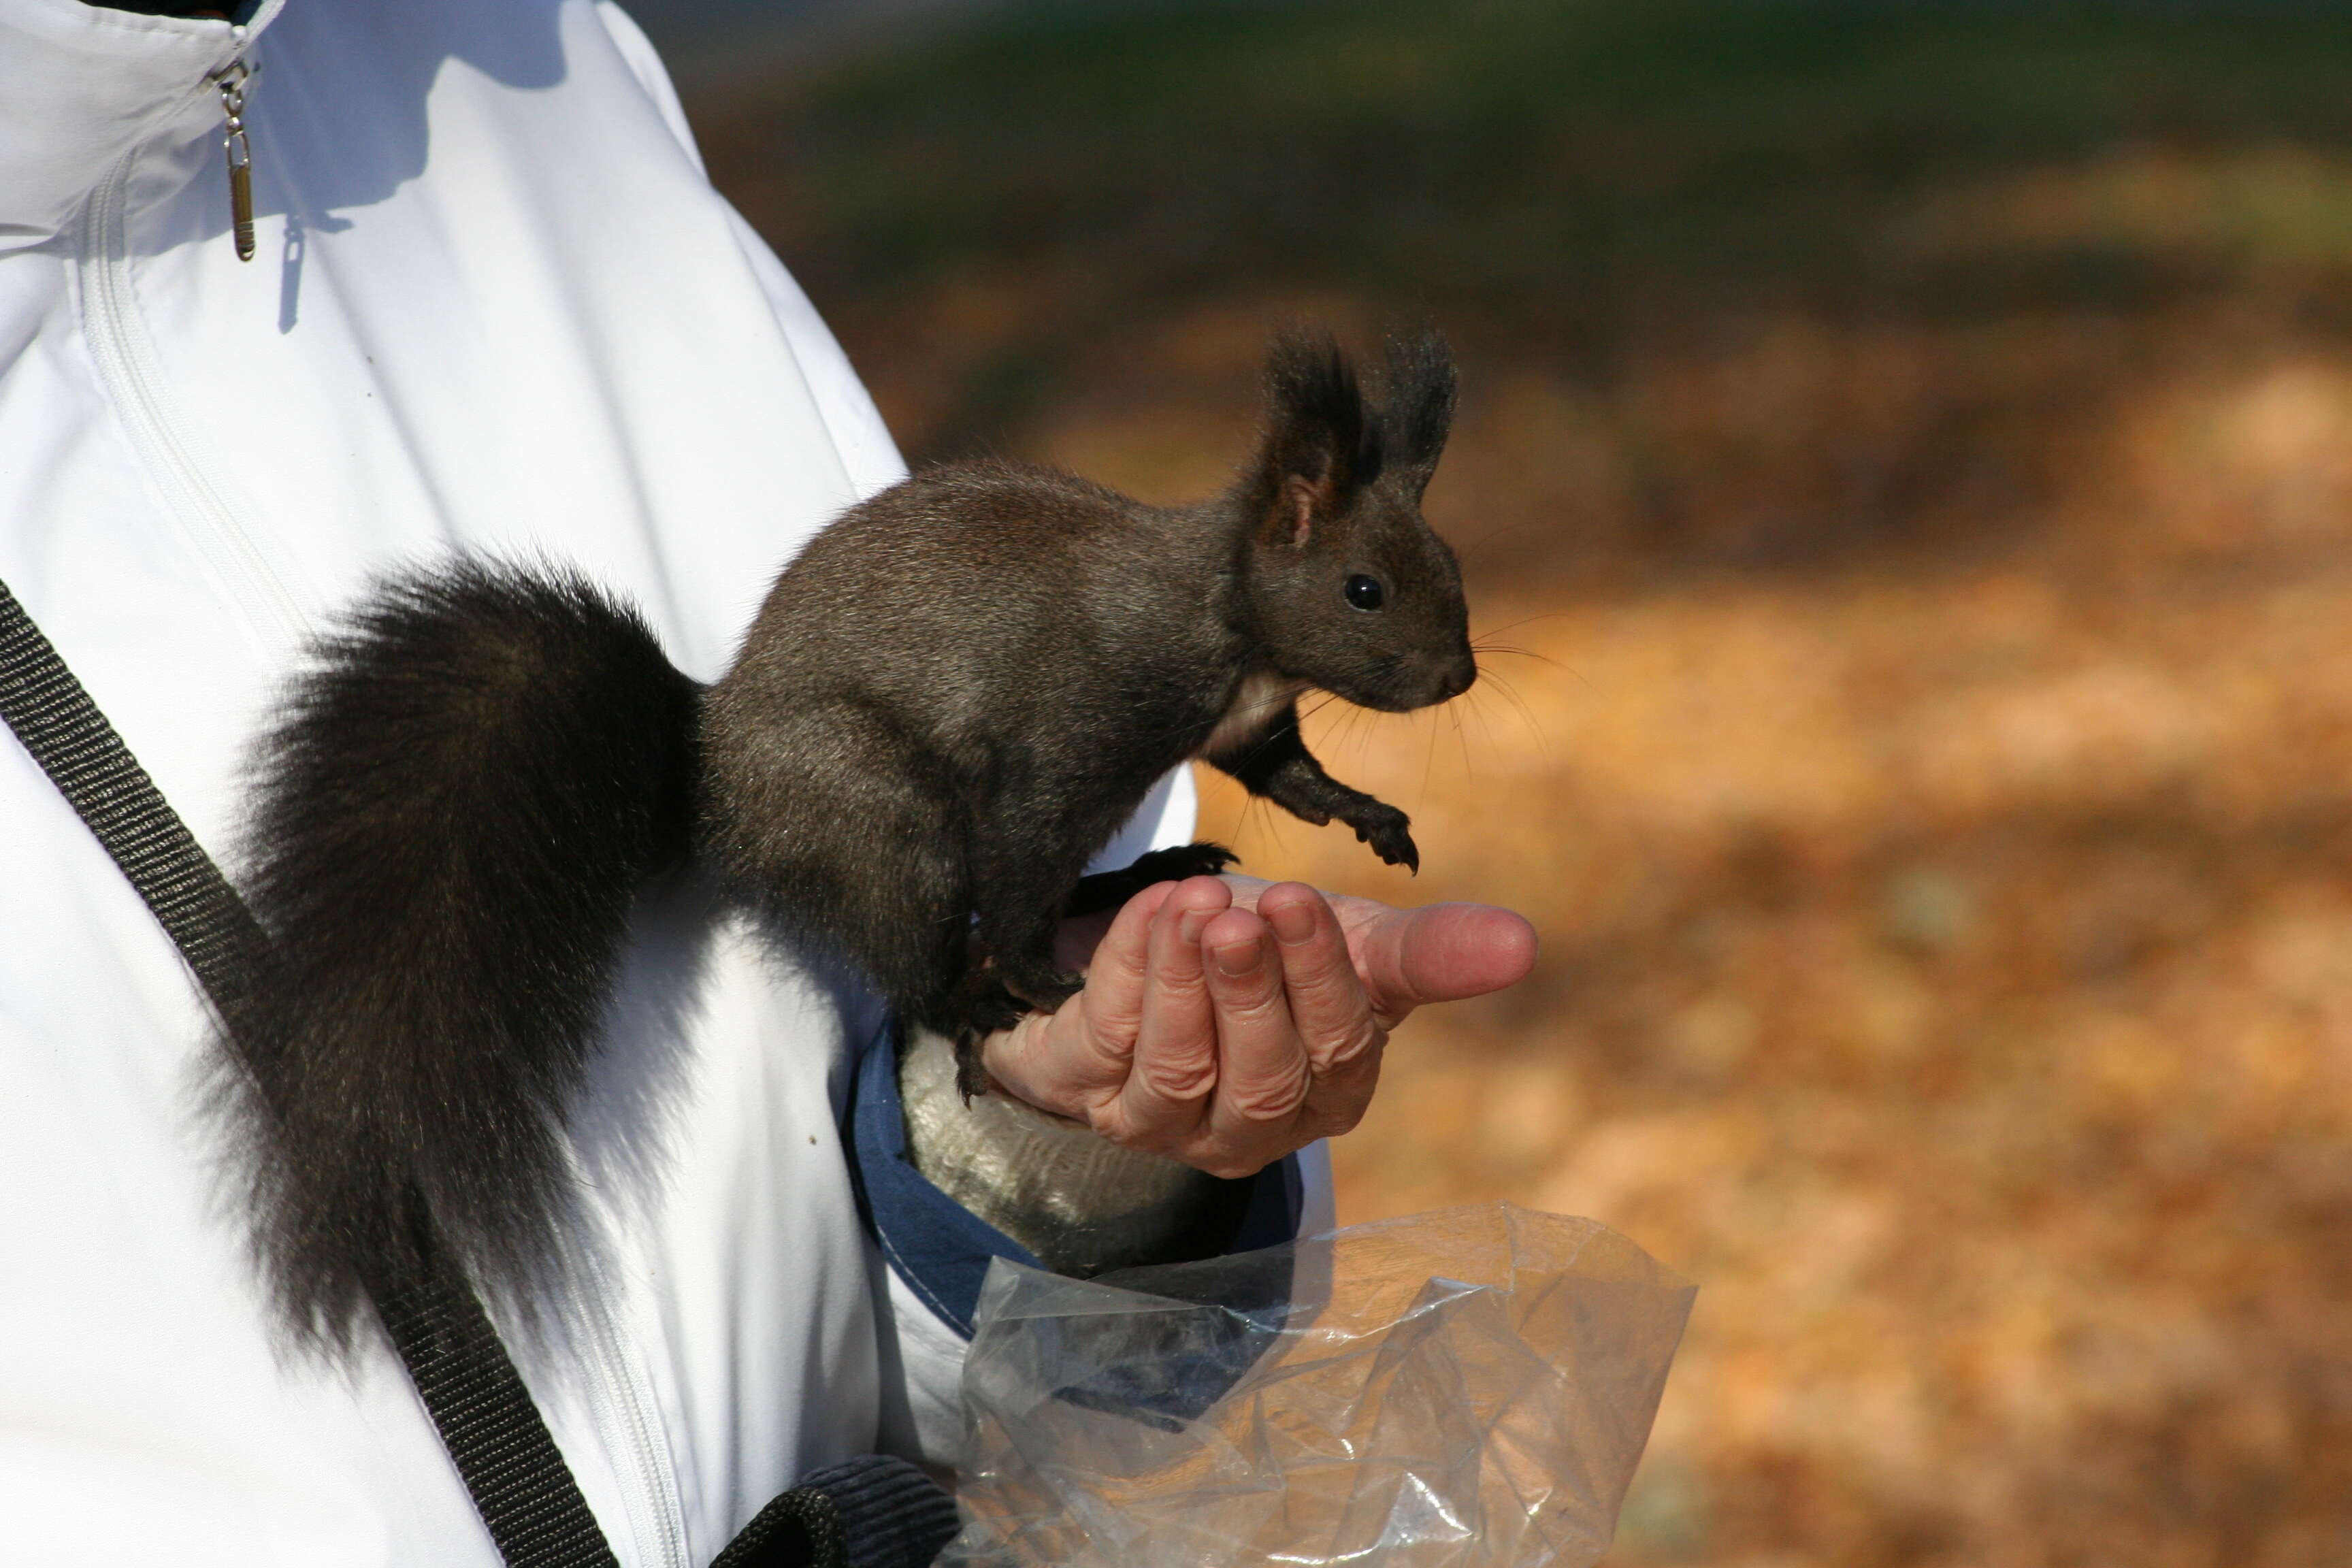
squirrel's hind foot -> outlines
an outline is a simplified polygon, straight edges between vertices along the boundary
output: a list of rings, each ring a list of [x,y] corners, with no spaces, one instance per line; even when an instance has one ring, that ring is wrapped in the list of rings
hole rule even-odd
[[[1011,1027],[1031,1011],[1052,1012],[1084,987],[1085,976],[1079,973],[1045,970],[1043,984],[1010,982],[999,967],[974,968],[960,988],[956,1002],[957,1025],[953,1034],[959,1091],[967,1103],[988,1092],[992,1084],[982,1059],[982,1047],[987,1036]]]
[[[958,1091],[966,1103],[989,1092],[992,1086],[982,1052],[987,1036],[1013,1027],[1022,1017],[1037,1009],[1034,1004],[1009,987],[998,968],[979,964],[967,973],[953,999],[953,1042]],[[1083,976],[1076,976],[1071,993],[1083,985]],[[1056,997],[1054,1007],[1065,997]]]
[[[1161,882],[1179,881],[1199,875],[1217,875],[1239,861],[1239,857],[1228,847],[1213,842],[1203,841],[1147,852],[1123,869],[1081,878],[1066,905],[1066,916],[1073,917],[1116,910],[1147,888]]]
[[[982,1054],[983,1033],[969,1028],[958,1032],[953,1043],[957,1092],[966,1106],[989,1093],[993,1086],[993,1081],[985,1066]]]
[[[1008,969],[1001,965],[997,972],[1002,989],[1024,1005],[1022,1010],[1054,1012],[1085,987],[1086,976],[1081,971],[1062,971],[1041,965],[1033,971],[1022,965]]]
[[[1007,989],[992,968],[977,964],[966,973],[957,989],[952,1003],[952,1036],[959,1092],[967,1104],[988,1092],[992,1085],[982,1058],[982,1045],[987,1036],[1011,1027],[1032,1008]]]

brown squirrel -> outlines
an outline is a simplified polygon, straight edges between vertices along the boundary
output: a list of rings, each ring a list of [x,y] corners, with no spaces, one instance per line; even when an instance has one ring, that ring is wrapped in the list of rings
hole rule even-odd
[[[247,895],[279,953],[253,1024],[230,1044],[272,1113],[247,1115],[260,1247],[282,1309],[302,1334],[348,1343],[367,1278],[396,1278],[411,1261],[417,1202],[479,1285],[518,1289],[551,1259],[566,1179],[558,1132],[611,991],[635,897],[667,868],[698,861],[793,937],[853,960],[901,1020],[955,1038],[966,1094],[984,1089],[979,1041],[1030,1007],[1054,1009],[1083,983],[1053,961],[1055,928],[1071,910],[1113,905],[1150,881],[1223,868],[1231,852],[1200,844],[1081,884],[1083,869],[1170,769],[1200,756],[1308,822],[1343,821],[1388,862],[1419,865],[1405,814],[1330,778],[1303,743],[1295,700],[1312,689],[1389,712],[1449,700],[1476,679],[1457,563],[1419,510],[1455,405],[1455,370],[1443,340],[1427,332],[1391,341],[1375,400],[1328,336],[1285,334],[1268,353],[1265,430],[1255,460],[1223,496],[1189,507],[1154,508],[1064,473],[992,461],[931,468],[845,511],[781,573],[726,675],[706,690],[676,668],[635,614],[570,573],[467,560],[396,577],[366,598],[298,682],[257,764]]]

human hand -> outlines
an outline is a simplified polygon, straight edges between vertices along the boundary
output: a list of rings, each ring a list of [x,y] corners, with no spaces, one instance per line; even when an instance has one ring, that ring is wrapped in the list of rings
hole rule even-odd
[[[1536,935],[1527,921],[1506,910],[1455,902],[1407,910],[1346,896],[1330,900],[1305,884],[1200,877],[1146,889],[1114,915],[1065,924],[1063,963],[1088,970],[1087,985],[1051,1015],[1033,1014],[983,1042],[983,1061],[1001,1087],[1028,1104],[1083,1122],[1114,1143],[1176,1158],[1218,1176],[1244,1176],[1316,1140],[1351,1130],[1370,1104],[1389,1031],[1419,1005],[1480,995],[1523,979],[1536,958]]]

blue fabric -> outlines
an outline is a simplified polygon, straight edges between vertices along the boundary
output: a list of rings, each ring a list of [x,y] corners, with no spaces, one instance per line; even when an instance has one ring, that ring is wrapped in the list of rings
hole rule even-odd
[[[1034,1254],[958,1204],[919,1172],[908,1155],[891,1030],[885,1027],[868,1043],[853,1079],[848,1117],[856,1174],[866,1218],[890,1266],[919,1299],[964,1338],[970,1339],[979,1291],[991,1258],[1003,1257],[1033,1268],[1041,1266]],[[1297,1236],[1305,1191],[1297,1159],[1291,1155],[1261,1172],[1229,1250],[1238,1252],[1286,1243]]]

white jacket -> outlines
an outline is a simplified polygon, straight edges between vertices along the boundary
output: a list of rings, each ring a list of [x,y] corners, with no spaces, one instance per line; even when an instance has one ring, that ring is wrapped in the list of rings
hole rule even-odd
[[[385,565],[462,548],[560,557],[634,596],[684,668],[714,676],[779,563],[830,514],[902,472],[895,449],[833,340],[770,252],[708,184],[668,84],[641,35],[612,5],[567,0],[263,0],[248,25],[151,18],[63,0],[0,0],[0,572],[202,841],[230,859],[240,752],[310,630]],[[0,736],[0,1559],[13,1564],[493,1564],[498,1559],[398,1364],[383,1353],[346,1377],[275,1350],[195,1083],[205,1025],[192,981],[142,903],[28,757]],[[879,1445],[939,1453],[953,1433],[958,1303],[926,1265],[986,1229],[969,1218],[877,1215],[889,1264],[858,1218],[843,1116],[877,1022],[733,927],[684,917],[644,935],[575,1133],[603,1261],[546,1343],[516,1347],[542,1410],[623,1563],[700,1568],[762,1503],[809,1468]],[[246,58],[260,253],[248,264],[233,254],[214,74]],[[1181,834],[1192,803],[1179,780],[1142,833]]]

